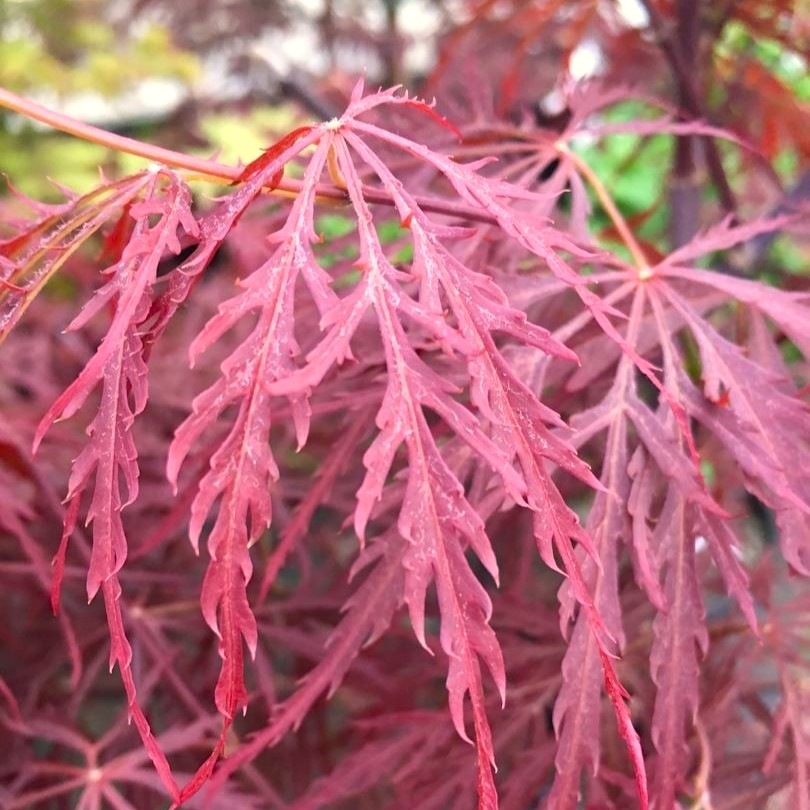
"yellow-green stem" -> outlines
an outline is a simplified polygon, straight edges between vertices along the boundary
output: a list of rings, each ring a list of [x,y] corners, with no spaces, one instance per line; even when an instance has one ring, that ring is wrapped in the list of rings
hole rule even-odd
[[[639,277],[643,280],[648,278],[652,275],[649,263],[642,249],[608,191],[598,176],[585,161],[564,143],[558,141],[555,148],[562,155],[574,166],[587,181],[613,224],[631,255],[634,263],[639,272]]]

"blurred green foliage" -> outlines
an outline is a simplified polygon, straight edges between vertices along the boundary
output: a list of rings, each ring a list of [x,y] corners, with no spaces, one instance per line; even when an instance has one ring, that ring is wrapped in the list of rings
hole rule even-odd
[[[165,27],[111,17],[112,4],[103,0],[0,0],[0,85],[52,107],[61,100],[89,97],[117,102],[138,83],[151,79],[168,79],[187,89],[190,99],[200,92],[194,85],[202,72],[197,55],[178,47]],[[2,171],[25,193],[41,199],[56,199],[60,194],[49,178],[82,193],[97,183],[99,166],[110,175],[135,171],[145,165],[142,160],[55,132],[0,109],[0,151],[3,155]],[[242,112],[202,113],[195,122],[195,146],[185,150],[206,158],[214,154],[226,164],[248,163],[279,135],[296,125],[295,113],[288,107],[257,106]],[[145,120],[137,108],[116,126],[132,137],[158,142],[166,122]],[[221,184],[198,182],[194,187],[201,195],[221,193]],[[172,130],[172,148],[182,148],[183,133]],[[208,143],[199,146],[200,136]]]
[[[132,25],[111,18],[109,12],[111,5],[100,0],[0,0],[0,86],[52,105],[56,100],[83,94],[112,99],[144,79],[170,79],[189,87],[199,73],[198,60],[194,55],[177,47],[166,29],[153,24]],[[97,179],[99,165],[114,172],[120,165],[119,157],[98,146],[45,130],[5,111],[0,111],[0,151],[3,155],[3,170],[24,192],[40,197],[54,197],[57,193],[47,181],[48,176],[79,191],[88,190]]]
[[[667,180],[672,166],[673,138],[668,135],[643,136],[619,133],[592,141],[580,140],[574,142],[574,148],[604,184],[619,209],[632,224],[635,232],[642,239],[656,244],[666,239],[668,208],[666,196]],[[629,122],[658,117],[659,113],[642,102],[626,101],[614,105],[599,115],[607,123]],[[611,221],[589,188],[592,204],[592,223],[596,233],[612,231]],[[630,256],[621,240],[616,237],[608,239],[611,248],[629,260]]]
[[[107,14],[110,4],[94,0],[0,0],[0,46],[2,53],[0,64],[0,84],[16,92],[30,93],[46,89],[58,95],[86,91],[109,96],[119,93],[135,81],[146,78],[172,78],[191,83],[198,72],[197,57],[174,46],[168,31],[154,24],[132,26],[118,23]]]
[[[810,100],[810,74],[807,69],[807,55],[789,50],[784,43],[771,39],[764,39],[753,36],[749,28],[739,21],[733,20],[724,26],[721,40],[717,45],[718,54],[727,58],[739,59],[742,54],[758,61],[793,92],[797,100],[806,102]],[[796,36],[797,44],[802,39]]]

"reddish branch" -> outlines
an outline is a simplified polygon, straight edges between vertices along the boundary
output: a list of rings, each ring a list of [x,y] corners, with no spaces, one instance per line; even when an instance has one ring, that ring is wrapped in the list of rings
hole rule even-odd
[[[33,101],[26,99],[0,87],[0,106],[87,141],[171,167],[182,169],[205,178],[234,182],[238,180],[244,167],[232,166],[208,159],[196,157],[113,133],[50,109]],[[418,197],[419,206],[425,211],[490,224],[496,223],[494,218],[472,207],[460,205],[448,200]],[[320,199],[347,202],[348,196],[345,190],[335,185],[318,183],[316,196]],[[285,177],[270,190],[275,193],[297,196],[301,191],[301,181]],[[364,187],[364,196],[372,204],[394,205],[391,195],[383,190]]]

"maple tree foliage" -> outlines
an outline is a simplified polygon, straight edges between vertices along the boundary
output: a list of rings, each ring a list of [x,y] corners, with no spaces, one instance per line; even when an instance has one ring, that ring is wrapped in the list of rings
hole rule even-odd
[[[774,145],[708,119],[686,87],[681,110],[626,86],[592,82],[566,88],[567,114],[552,127],[510,113],[533,38],[559,20],[551,4],[522,4],[491,19],[486,1],[447,37],[433,82],[455,120],[400,88],[369,91],[358,81],[338,118],[295,127],[246,166],[230,167],[101,133],[1,91],[4,105],[72,132],[156,159],[141,171],[46,205],[9,188],[0,241],[0,519],[4,616],[0,720],[5,728],[0,802],[3,807],[263,807],[554,808],[810,808],[807,669],[810,556],[810,293],[801,274],[768,283],[752,265],[762,240],[807,238],[807,205],[784,194],[770,210],[740,211],[717,156],[728,147],[757,172]],[[675,171],[702,155],[719,195],[704,228],[690,228],[686,197],[673,195],[671,244],[655,243],[621,210],[578,146],[624,134],[690,144],[690,155],[675,151]],[[502,105],[463,102],[472,89],[450,68],[460,53],[474,53],[491,25],[514,51],[506,76],[496,76]],[[565,27],[567,48],[598,16],[597,4],[583,3]],[[189,172],[232,183],[214,200],[197,199]],[[614,122],[605,114],[619,102],[646,103],[645,118]],[[753,31],[782,30],[743,2]],[[342,233],[324,236],[324,214],[340,217]],[[72,295],[49,295],[47,284],[68,278]],[[117,698],[104,666],[118,670],[124,693]],[[651,25],[667,10],[649,3]]]

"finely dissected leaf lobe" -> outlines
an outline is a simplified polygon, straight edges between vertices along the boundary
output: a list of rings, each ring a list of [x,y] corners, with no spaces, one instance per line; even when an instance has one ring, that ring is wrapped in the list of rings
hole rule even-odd
[[[678,109],[631,90],[623,77],[615,84],[560,85],[567,110],[552,124],[530,106],[512,111],[450,82],[439,96],[455,123],[399,87],[369,93],[359,81],[341,114],[294,127],[244,167],[201,162],[229,186],[215,199],[196,199],[188,177],[201,163],[176,154],[177,170],[159,165],[47,206],[19,195],[0,242],[0,338],[11,333],[0,381],[0,531],[11,539],[0,572],[19,578],[3,604],[45,661],[37,677],[0,679],[1,724],[37,752],[19,761],[20,779],[0,785],[0,803],[19,808],[76,799],[85,808],[148,806],[157,794],[179,806],[459,808],[552,810],[807,805],[806,596],[801,577],[810,571],[810,419],[807,397],[810,309],[806,278],[759,269],[771,238],[801,245],[806,228],[797,205],[722,213],[743,191],[724,187],[712,154],[757,163],[748,133],[727,130],[683,95]],[[540,23],[570,26],[569,52],[599,9],[509,2],[476,4],[470,13],[515,43],[509,94],[522,93],[518,72]],[[641,205],[621,174],[672,158],[674,181]],[[686,148],[719,193],[690,213],[680,208],[699,173],[678,175]],[[113,718],[103,662],[118,668],[127,702]],[[611,177],[602,144],[628,136],[634,147]],[[108,632],[99,633],[85,604],[101,591]],[[66,268],[76,293],[62,297],[45,286]],[[10,621],[9,650],[25,662],[26,645]],[[612,120],[613,105],[636,104],[631,120]],[[674,220],[669,234],[661,224],[668,194]],[[142,749],[122,738],[133,719]],[[628,53],[652,45],[629,32]],[[50,636],[40,606],[59,616]]]

